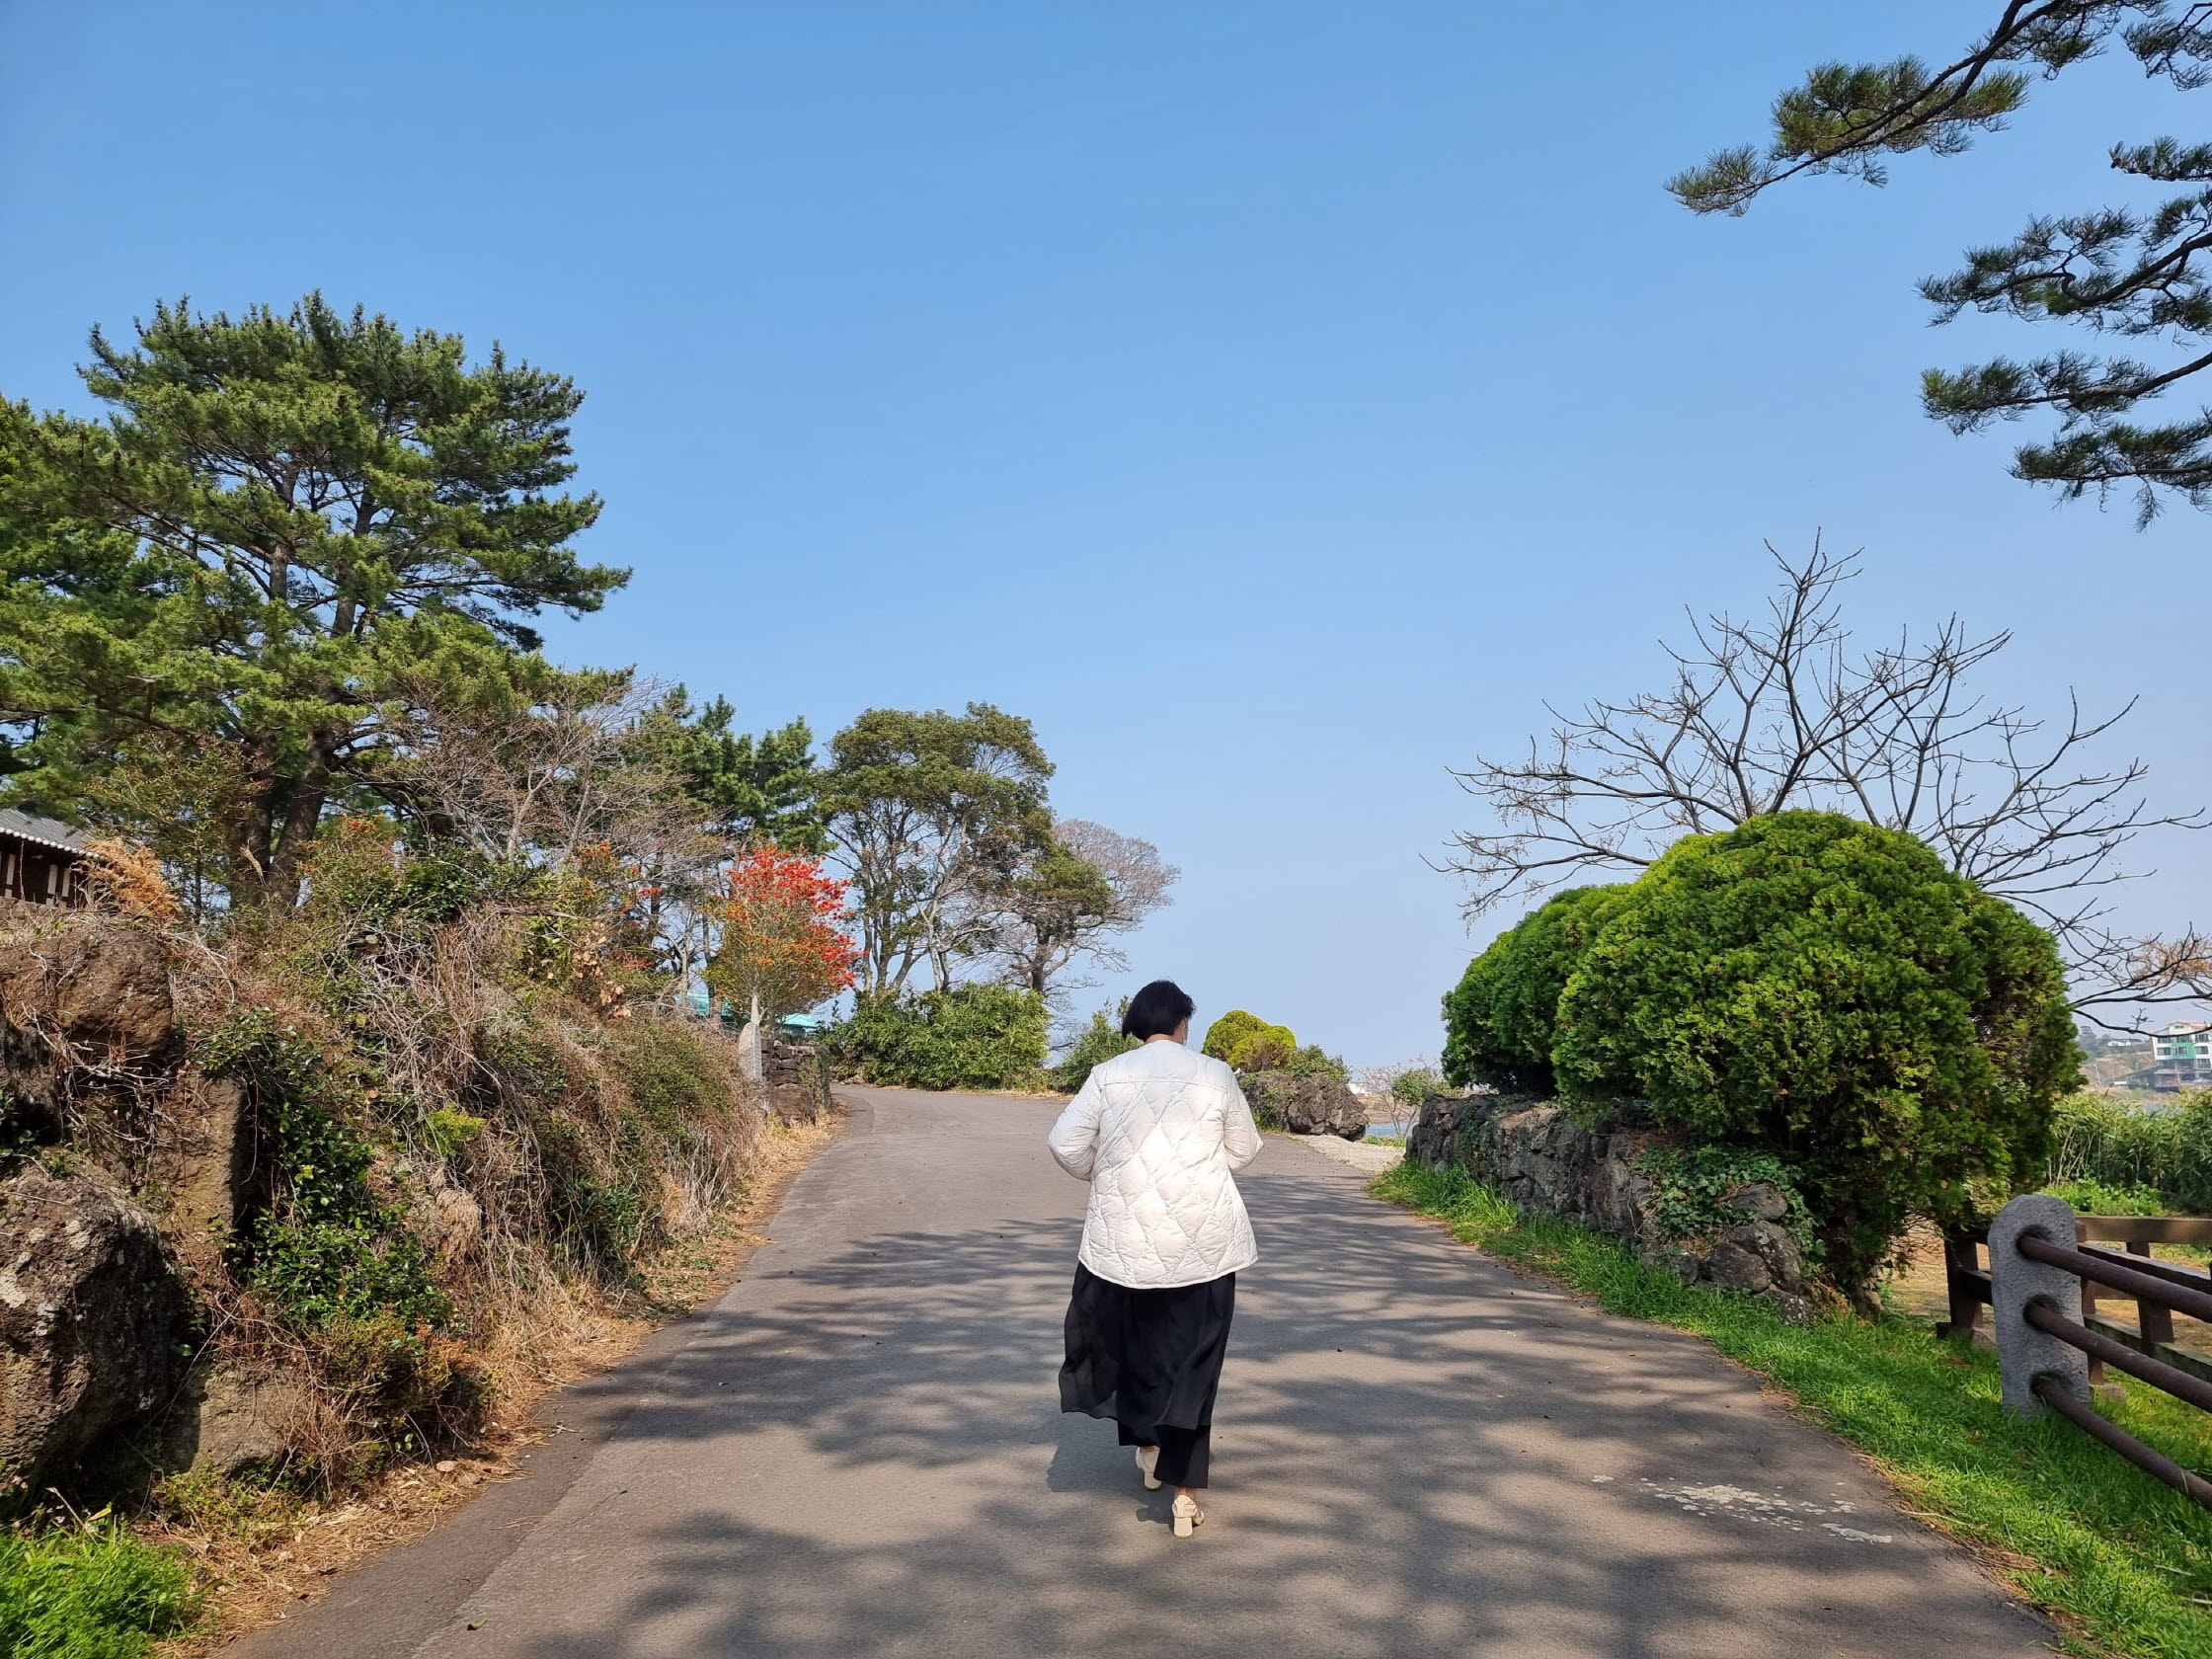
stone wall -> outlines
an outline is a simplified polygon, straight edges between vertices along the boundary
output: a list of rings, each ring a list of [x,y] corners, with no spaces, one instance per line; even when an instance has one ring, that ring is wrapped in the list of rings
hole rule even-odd
[[[1684,1280],[1766,1297],[1785,1317],[1806,1321],[1813,1315],[1805,1263],[1794,1237],[1779,1224],[1788,1208],[1780,1192],[1762,1182],[1748,1182],[1723,1197],[1723,1209],[1743,1219],[1697,1239],[1663,1238],[1653,1218],[1653,1181],[1640,1162],[1642,1153],[1670,1143],[1661,1131],[1578,1124],[1556,1103],[1489,1093],[1457,1098],[1431,1093],[1408,1137],[1407,1159],[1428,1168],[1460,1168],[1497,1188],[1524,1210],[1565,1218],[1621,1239]]]
[[[770,1109],[785,1123],[812,1123],[831,1108],[830,1069],[819,1046],[770,1037],[764,1044],[761,1057],[761,1070]]]

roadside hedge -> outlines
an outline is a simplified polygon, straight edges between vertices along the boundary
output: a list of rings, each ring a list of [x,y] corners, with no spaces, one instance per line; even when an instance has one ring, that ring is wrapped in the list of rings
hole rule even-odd
[[[2078,1079],[2078,1057],[2057,949],[2044,929],[1951,871],[1917,838],[1835,814],[1798,812],[1754,819],[1725,833],[1683,838],[1631,885],[1562,893],[1478,956],[1448,999],[1447,1074],[1454,1080],[1560,1095],[1586,1120],[1631,1112],[1688,1144],[1772,1152],[1795,1174],[1828,1266],[1844,1289],[1858,1295],[1912,1219],[1961,1220],[2042,1180],[2052,1149],[2052,1101]]]
[[[840,1073],[869,1083],[929,1089],[1007,1089],[1037,1081],[1046,1060],[1048,1016],[1043,998],[1034,991],[999,985],[964,983],[908,996],[862,997],[851,1017],[830,1032],[825,1044]]]
[[[1123,1035],[1116,1021],[1103,1009],[1094,1012],[1089,1023],[1077,1037],[1066,1054],[1053,1071],[1054,1084],[1062,1091],[1071,1094],[1079,1090],[1097,1065],[1140,1046],[1137,1039]]]
[[[1470,963],[1458,986],[1445,998],[1446,1040],[1442,1058],[1445,1081],[1461,1087],[1478,1083],[1518,1093],[1549,1096],[1555,1088],[1552,1055],[1560,997],[1578,960],[1627,889],[1625,883],[1562,891],[1495,941]]]
[[[1560,1000],[1553,1062],[1568,1098],[1599,1104],[1623,1097],[1648,1101],[1657,1119],[1698,1141],[1769,1147],[1798,1171],[1831,1266],[1847,1288],[1867,1283],[1913,1217],[1952,1222],[2042,1178],[2051,1152],[2051,1102],[2078,1079],[2078,1054],[2059,956],[2048,933],[1951,871],[1916,837],[1832,814],[1784,813],[1678,843],[1620,897],[1578,962]]]

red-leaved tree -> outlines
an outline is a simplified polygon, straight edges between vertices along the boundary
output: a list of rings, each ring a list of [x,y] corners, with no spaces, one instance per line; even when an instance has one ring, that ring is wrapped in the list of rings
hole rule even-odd
[[[746,856],[731,871],[727,895],[717,907],[722,936],[705,972],[709,990],[749,1007],[752,1031],[758,1033],[762,1020],[812,1007],[852,985],[860,952],[838,925],[845,919],[847,884],[823,874],[820,860],[767,845]]]

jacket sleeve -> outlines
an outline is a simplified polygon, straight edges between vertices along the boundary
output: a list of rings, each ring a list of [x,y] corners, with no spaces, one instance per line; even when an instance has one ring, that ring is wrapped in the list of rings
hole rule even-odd
[[[1087,1181],[1092,1175],[1096,1151],[1096,1139],[1103,1094],[1094,1076],[1086,1080],[1048,1134],[1048,1146],[1055,1160],[1071,1176]]]
[[[1227,1096],[1224,1118],[1224,1146],[1229,1169],[1232,1173],[1243,1169],[1255,1159],[1262,1147],[1263,1142],[1250,1109],[1234,1079],[1233,1072],[1229,1072],[1225,1084]]]

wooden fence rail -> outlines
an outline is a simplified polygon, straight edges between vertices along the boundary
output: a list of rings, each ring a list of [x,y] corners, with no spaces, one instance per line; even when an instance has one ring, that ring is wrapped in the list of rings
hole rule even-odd
[[[2024,1416],[2052,1410],[2207,1509],[2212,1509],[2212,1482],[2160,1454],[2097,1413],[2089,1398],[2108,1366],[2207,1411],[2212,1411],[2212,1364],[2173,1345],[2175,1314],[2212,1324],[2212,1272],[2151,1257],[2154,1242],[2212,1243],[2212,1218],[2084,1217],[2050,1194],[2013,1200],[1985,1231],[1946,1238],[1945,1260],[1950,1315],[1943,1328],[1955,1340],[1972,1340],[1985,1306],[1992,1308],[2007,1408]],[[2137,1325],[2132,1331],[2096,1314],[2100,1291],[2135,1303]]]
[[[2154,1243],[2186,1243],[2212,1247],[2212,1218],[2079,1216],[2075,1220],[2083,1254],[2154,1276],[2183,1288],[2212,1289],[2212,1275],[2201,1269],[2156,1260],[2150,1253]],[[2084,1324],[2107,1338],[2212,1383],[2212,1361],[2174,1346],[2173,1310],[2162,1304],[2135,1300],[2136,1327],[2133,1331],[2098,1314],[2101,1284],[2085,1278],[2082,1286]],[[1952,1232],[1943,1242],[1949,1316],[1937,1329],[1955,1341],[1968,1342],[1984,1331],[1983,1311],[1991,1303],[1990,1274],[1981,1257],[1989,1236],[1985,1228]],[[2103,1382],[2104,1364],[2094,1360],[2089,1378],[2093,1383]],[[2102,1246],[2122,1244],[2125,1254]]]

